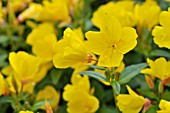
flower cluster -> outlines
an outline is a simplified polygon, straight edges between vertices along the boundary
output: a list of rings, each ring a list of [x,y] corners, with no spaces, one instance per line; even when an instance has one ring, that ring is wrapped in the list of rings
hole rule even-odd
[[[162,113],[170,113],[170,89],[170,51],[170,7],[169,0],[118,0],[112,1],[102,0],[107,3],[99,3],[102,1],[92,0],[0,0],[0,91],[0,112],[6,112],[10,110],[15,113],[35,113],[40,112],[53,113],[105,113],[109,112],[124,113],[149,113],[153,112]]]

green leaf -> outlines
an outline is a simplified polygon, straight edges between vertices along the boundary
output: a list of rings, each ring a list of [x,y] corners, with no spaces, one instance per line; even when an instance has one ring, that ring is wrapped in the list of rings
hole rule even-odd
[[[145,112],[148,113],[156,113],[159,109],[157,105],[151,105],[147,111]]]
[[[139,64],[131,65],[126,67],[122,72],[121,74],[121,78],[119,79],[119,83],[122,84],[129,82],[132,78],[139,74],[142,69],[148,66],[147,65],[146,63],[141,63]]]
[[[151,99],[159,100],[159,99],[154,93],[154,92],[147,89],[137,89],[137,91],[141,93],[143,95]]]
[[[106,68],[98,66],[92,65],[87,65],[90,67],[94,69],[105,70],[106,70]]]
[[[98,80],[101,80],[108,81],[105,76],[105,75],[102,74],[98,72],[92,71],[82,71],[84,72],[80,72],[77,74],[87,75],[94,78]]]
[[[96,113],[116,113],[116,109],[112,106],[110,106],[102,105],[98,110]]]
[[[63,70],[56,69],[52,69],[51,73],[50,71],[51,79],[53,84],[58,84],[59,81],[62,75],[63,71]]]
[[[169,52],[164,50],[156,49],[157,50],[153,50],[151,53],[152,56],[163,57],[165,57],[170,58],[170,53]]]
[[[12,102],[12,98],[9,96],[2,96],[0,99],[0,104],[6,103],[10,102],[8,103]]]
[[[117,94],[121,93],[120,92],[121,87],[120,86],[119,82],[115,81],[114,80],[111,84],[111,85],[113,89],[116,93]]]
[[[43,106],[45,106],[45,100],[41,100],[43,101],[36,102],[30,109],[31,111],[35,111],[42,107]],[[53,102],[53,100],[48,100],[49,103]]]

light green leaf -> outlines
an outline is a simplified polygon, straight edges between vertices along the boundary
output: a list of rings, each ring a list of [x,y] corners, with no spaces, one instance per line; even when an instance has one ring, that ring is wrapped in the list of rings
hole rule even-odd
[[[148,66],[147,65],[146,63],[141,63],[139,64],[131,65],[126,67],[122,72],[121,74],[121,78],[119,79],[119,83],[122,84],[129,82],[132,78],[139,74],[142,69]]]
[[[119,82],[115,81],[114,80],[111,84],[112,87],[116,93],[117,94],[121,93],[120,92],[121,87],[120,86]]]
[[[106,70],[106,68],[98,66],[92,65],[87,65],[90,67],[94,69],[105,70]]]
[[[92,71],[82,71],[84,72],[80,72],[77,74],[87,75],[94,78],[98,80],[101,80],[108,81],[106,78],[106,76],[98,72]]]
[[[170,52],[164,50],[156,49],[157,50],[153,50],[151,53],[152,56],[163,57],[165,57],[170,58]]]

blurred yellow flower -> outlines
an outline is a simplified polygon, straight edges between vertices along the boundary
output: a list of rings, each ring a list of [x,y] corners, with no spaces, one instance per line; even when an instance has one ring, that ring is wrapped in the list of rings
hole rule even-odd
[[[160,58],[159,58],[154,61],[153,61],[149,59],[147,59],[147,62],[150,68],[146,68],[142,70],[141,69],[141,73],[149,75],[154,76],[162,80],[164,80],[168,78],[169,76],[170,78],[170,70],[169,72],[170,66],[170,61],[166,61],[166,59],[162,57]]]
[[[52,0],[51,2],[48,0],[43,0],[42,4],[44,5],[42,5],[37,3],[31,3],[28,8],[21,13],[18,18],[21,22],[22,21],[26,19],[33,19],[39,21],[63,21],[70,22],[69,9],[67,0]]]
[[[58,107],[57,108],[60,98],[60,93],[57,91],[56,90],[54,87],[50,86],[46,86],[46,87],[38,92],[36,96],[36,101],[40,101],[43,100],[43,101],[47,99],[48,100],[52,100],[52,102],[50,104],[52,108],[57,109]],[[45,106],[42,106],[41,109],[45,110]]]
[[[36,72],[38,71],[40,64],[40,59],[37,57],[29,54],[23,51],[20,51],[16,53],[15,52],[11,52],[9,55],[9,61],[11,66],[13,70],[13,74],[15,78],[17,78],[22,82],[24,83],[32,80],[36,76]]]
[[[152,34],[154,37],[154,42],[160,47],[165,47],[169,49],[170,49],[170,41],[169,37],[170,39],[170,33],[169,35],[170,31],[170,8],[168,8],[168,11],[162,11],[160,15],[159,21],[161,26],[155,26],[152,32]]]
[[[117,105],[122,113],[139,113],[143,106],[146,102],[146,99],[144,97],[137,95],[127,84],[126,88],[127,87],[129,94],[119,94],[117,97],[118,102]]]
[[[0,2],[0,25],[4,22],[3,15],[2,2],[1,0]]]
[[[158,25],[159,19],[159,17],[161,10],[160,6],[158,5],[156,1],[152,0],[148,0],[146,1],[142,4],[136,4],[135,7],[135,15],[137,19],[138,23],[140,27],[148,28],[150,31],[157,23]]]
[[[156,112],[158,113],[170,113],[170,102],[169,102],[165,100],[161,100],[159,106],[159,108],[162,109]]]
[[[1,73],[0,74],[0,96],[4,94],[5,90],[5,84],[4,86],[5,82],[4,84],[4,79]]]
[[[113,16],[114,16],[118,19],[122,26],[127,27],[131,26],[135,26],[136,22],[136,18],[134,16],[134,1],[118,1],[116,2],[110,2],[104,5],[101,5],[98,9],[98,10],[94,12],[94,15],[97,15],[97,13],[101,13],[99,12],[104,11],[108,13]]]
[[[32,46],[32,49],[33,53],[41,58],[45,61],[52,61],[53,57],[54,56],[56,52],[55,47],[56,42],[57,44],[57,37],[56,37],[54,28],[52,23],[43,23],[39,25],[33,29],[31,33],[27,36],[26,42]],[[47,46],[48,44],[48,48]]]
[[[13,93],[20,93],[22,89],[23,92],[26,92],[32,94],[34,90],[35,84],[35,82],[30,81],[23,85],[20,80],[16,77],[14,77],[11,75],[9,75],[6,79],[6,80],[8,84],[9,90]],[[15,83],[14,85],[14,81],[15,79]]]
[[[33,93],[34,88],[36,84],[37,83],[41,81],[46,75],[49,69],[53,66],[52,63],[41,63],[39,67],[39,68],[35,74],[35,75],[34,79],[27,81],[26,85],[25,83],[22,90],[25,92],[32,93]],[[7,66],[2,69],[2,73],[7,76],[6,80],[7,80],[9,88],[10,91],[14,93],[16,93],[16,89],[14,88],[13,81],[15,79],[17,86],[18,90],[17,88],[18,92],[21,92],[21,88],[23,84],[21,82],[17,77],[13,77],[12,75],[14,70],[13,70],[11,66],[9,66],[11,65]]]
[[[69,113],[94,113],[99,107],[99,103],[98,99],[91,94],[90,85],[90,84],[89,80],[87,76],[83,76],[83,77],[77,74],[73,74],[71,79],[72,85],[71,84],[67,84],[64,88],[64,91],[63,96],[64,100],[68,101],[67,106],[68,106],[67,111]]]
[[[88,63],[92,61],[91,56],[91,55],[85,45],[84,41],[80,35],[79,37],[79,34],[74,31],[73,31],[69,28],[68,28],[64,31],[64,35],[63,39],[60,40],[56,45],[56,49],[57,53],[56,54],[53,58],[53,62],[55,67],[58,68],[66,68],[77,64],[81,62],[86,63]]]
[[[118,20],[113,16],[107,13],[108,12],[102,12],[102,11],[99,13],[95,13],[93,16],[92,20],[93,24],[99,28],[100,28],[100,32],[92,31],[87,32],[86,34],[87,40],[88,38],[87,45],[87,46],[91,51],[100,56],[98,64],[99,66],[112,67],[118,67],[120,64],[123,58],[124,54],[128,52],[134,48],[136,46],[137,42],[136,40],[137,36],[136,31],[134,28],[128,27],[122,27]]]
[[[34,113],[31,111],[25,110],[27,111],[21,111],[18,113]]]
[[[8,3],[10,3],[12,7],[11,7],[13,11],[18,12],[16,11],[21,11],[25,8],[26,8],[28,4],[32,2],[32,0],[10,0],[10,2]]]

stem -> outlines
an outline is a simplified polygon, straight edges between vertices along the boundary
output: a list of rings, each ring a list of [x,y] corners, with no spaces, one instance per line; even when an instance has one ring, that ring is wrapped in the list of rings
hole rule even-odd
[[[117,96],[116,92],[112,86],[114,98],[116,110],[116,113],[119,113],[119,110],[117,104]]]

